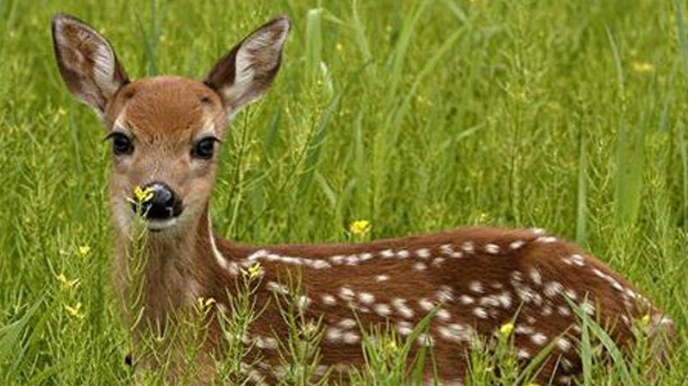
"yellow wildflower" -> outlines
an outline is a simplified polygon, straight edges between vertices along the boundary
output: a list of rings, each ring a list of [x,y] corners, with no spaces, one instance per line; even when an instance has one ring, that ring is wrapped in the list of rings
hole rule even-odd
[[[66,291],[70,291],[77,288],[79,284],[79,279],[75,279],[71,280],[67,279],[65,275],[62,273],[57,276],[58,281],[60,282],[61,288],[61,289]]]
[[[83,245],[78,247],[78,252],[82,257],[87,255],[90,253],[91,249],[91,247],[87,245]]]
[[[645,327],[649,325],[651,320],[651,318],[649,314],[645,314],[640,320],[640,322],[641,326]]]
[[[341,43],[337,43],[336,45],[336,49],[338,52],[342,52],[343,50],[343,45]]]
[[[651,64],[647,62],[633,62],[632,67],[634,71],[642,73],[645,73],[654,71],[654,66]]]
[[[249,276],[250,279],[253,279],[259,276],[262,272],[261,265],[258,263],[256,263],[248,268]]]
[[[247,270],[243,269],[241,269],[241,274],[251,280],[255,279],[263,274],[263,270],[260,264],[258,263],[257,263],[247,268]]]
[[[499,332],[502,336],[506,337],[510,335],[513,331],[514,330],[514,326],[513,323],[509,322],[504,324],[500,327]]]
[[[67,313],[71,316],[79,319],[83,319],[86,315],[81,311],[82,305],[79,301],[74,307],[66,305],[65,306]]]
[[[372,226],[370,222],[366,220],[358,220],[351,223],[350,227],[350,231],[352,234],[362,236],[370,232]]]
[[[137,185],[134,190],[134,194],[137,203],[142,204],[140,203],[145,203],[153,198],[154,194],[153,190],[149,187],[145,188],[140,187],[142,186]]]
[[[57,115],[59,116],[63,116],[67,115],[67,111],[62,107],[59,107],[57,111]]]
[[[197,304],[200,310],[201,309],[206,309],[212,305],[216,302],[214,298],[204,298],[201,296],[197,298]]]

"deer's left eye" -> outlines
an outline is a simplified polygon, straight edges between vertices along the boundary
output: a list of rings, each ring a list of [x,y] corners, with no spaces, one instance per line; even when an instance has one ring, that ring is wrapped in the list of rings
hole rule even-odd
[[[194,147],[192,151],[192,157],[196,158],[205,159],[210,159],[213,157],[215,146],[215,142],[219,140],[214,137],[207,137],[198,141]]]

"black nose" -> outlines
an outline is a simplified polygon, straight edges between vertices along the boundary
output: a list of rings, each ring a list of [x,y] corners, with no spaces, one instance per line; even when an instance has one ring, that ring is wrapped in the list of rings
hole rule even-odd
[[[150,192],[150,197],[140,202],[135,199],[131,207],[135,212],[140,213],[147,219],[162,220],[178,217],[182,210],[182,206],[180,201],[174,191],[166,184],[158,182],[153,182],[143,187],[143,192]]]

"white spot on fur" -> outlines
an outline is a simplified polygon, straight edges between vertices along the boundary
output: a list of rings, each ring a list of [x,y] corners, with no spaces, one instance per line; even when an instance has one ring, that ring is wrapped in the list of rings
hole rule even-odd
[[[357,324],[355,320],[351,318],[346,318],[338,322],[338,326],[343,328],[346,329],[350,329],[354,328]]]
[[[336,303],[336,298],[333,296],[329,294],[325,294],[321,296],[322,302],[327,305],[335,305]]]
[[[345,258],[346,265],[355,265],[359,263],[359,256],[355,255],[350,255]]]
[[[488,317],[486,310],[480,307],[475,307],[473,310],[473,314],[477,317],[481,319],[484,319]]]
[[[509,309],[512,304],[512,296],[510,292],[506,291],[502,292],[499,296],[498,294],[498,299],[502,307],[506,309]]]
[[[390,277],[388,275],[382,274],[383,275],[378,275],[376,276],[376,280],[377,282],[381,282],[389,280]]]
[[[521,240],[518,240],[514,241],[509,244],[509,248],[513,250],[516,250],[520,248],[525,245],[525,241]]]
[[[396,253],[396,255],[401,259],[405,259],[410,257],[410,255],[409,251],[405,250],[401,250]]]
[[[402,316],[409,319],[413,317],[414,313],[412,309],[405,304],[405,300],[401,298],[397,298],[393,299],[392,304],[396,309],[397,312]]]
[[[337,265],[342,264],[345,258],[345,256],[339,255],[334,255],[329,258],[330,262]]]
[[[538,270],[534,267],[530,267],[529,274],[531,278],[535,285],[540,285],[542,284],[542,280],[541,275]]]
[[[382,304],[377,304],[373,307],[374,311],[374,312],[383,317],[388,316],[391,312],[390,306],[388,304],[380,303]]]
[[[546,283],[546,284],[544,288],[544,293],[547,297],[552,298],[558,295],[562,292],[564,287],[561,283],[554,281],[553,281]]]
[[[483,293],[483,287],[481,282],[474,280],[468,284],[470,291],[480,294]]]
[[[426,298],[422,298],[418,300],[418,303],[421,308],[426,311],[430,311],[434,306],[434,304]]]
[[[311,301],[307,296],[303,295],[301,295],[297,300],[297,304],[298,308],[303,310],[307,308],[311,302]]]
[[[447,302],[453,300],[453,290],[449,286],[443,285],[445,286],[441,286],[441,288],[437,293],[437,299],[441,302]]]
[[[269,281],[267,284],[267,287],[270,291],[275,292],[281,294],[287,295],[289,292],[288,288],[286,286],[273,281]]]
[[[542,333],[536,333],[532,335],[531,334],[530,340],[535,344],[540,346],[546,343],[547,341],[547,336]]]
[[[426,248],[421,248],[417,250],[416,251],[416,255],[420,258],[424,259],[428,259],[431,255],[430,250]]]
[[[424,346],[431,347],[434,345],[434,338],[430,335],[427,333],[421,333],[417,339],[417,343],[420,345]]]
[[[577,254],[573,254],[575,255],[570,256],[570,260],[574,263],[573,264],[580,266],[585,266],[584,259],[581,255]]]
[[[398,333],[404,336],[409,336],[412,332],[412,327],[413,327],[412,323],[405,321],[399,321],[397,329]]]
[[[341,287],[339,290],[339,295],[342,299],[347,300],[351,300],[354,298],[355,294],[350,288],[346,287]]]
[[[359,301],[365,304],[372,304],[375,302],[375,298],[373,294],[365,292],[358,293],[358,297]]]
[[[330,341],[336,341],[340,340],[343,334],[342,335],[342,330],[339,329],[339,328],[331,327],[326,330],[326,339]]]
[[[449,321],[451,317],[450,313],[448,310],[444,309],[439,309],[436,315],[437,318],[444,321]]]
[[[427,265],[421,262],[418,262],[413,265],[413,268],[418,271],[423,271],[427,269]]]
[[[571,348],[571,344],[569,340],[566,338],[562,337],[558,339],[556,344],[561,351],[567,351]]]
[[[498,245],[491,243],[489,243],[485,245],[484,249],[486,253],[491,254],[497,254],[500,252],[500,248]]]
[[[384,258],[391,258],[395,256],[395,254],[392,250],[388,249],[380,252],[378,253]]]
[[[271,350],[275,349],[279,346],[278,345],[277,341],[273,338],[269,337],[256,337],[255,339],[256,345],[258,348],[263,349],[271,349]]]

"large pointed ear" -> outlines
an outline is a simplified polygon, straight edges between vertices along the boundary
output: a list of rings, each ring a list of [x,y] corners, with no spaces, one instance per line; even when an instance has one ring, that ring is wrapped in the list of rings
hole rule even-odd
[[[285,16],[280,16],[259,27],[217,62],[204,81],[210,87],[216,91],[221,97],[229,115],[232,115],[245,105],[260,97],[268,89],[276,75],[280,66],[283,46],[290,27],[290,20]]]
[[[112,48],[105,38],[84,22],[71,16],[63,14],[57,14],[52,20],[52,31],[54,48],[58,67],[62,77],[69,91],[81,101],[93,108],[101,117],[104,115],[107,104],[111,101],[118,89],[129,82],[126,73],[119,63]]]

